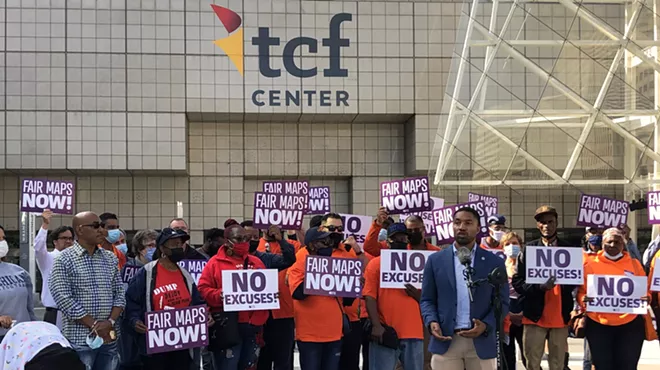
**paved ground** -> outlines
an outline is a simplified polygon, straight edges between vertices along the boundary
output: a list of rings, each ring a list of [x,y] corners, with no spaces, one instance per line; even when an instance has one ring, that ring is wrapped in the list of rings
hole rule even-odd
[[[637,370],[660,370],[660,346],[657,340],[653,342],[645,342],[639,364]],[[571,354],[569,366],[572,370],[582,370],[583,348],[583,341],[579,339],[569,339],[569,350]],[[42,319],[45,311],[43,308],[35,308],[35,313],[38,318]],[[294,362],[296,366],[294,370],[300,370],[298,357],[298,353],[296,351]],[[523,370],[522,363],[518,363],[517,370]],[[542,364],[544,370],[548,369],[546,361]],[[515,370],[517,369],[508,369],[511,370]]]

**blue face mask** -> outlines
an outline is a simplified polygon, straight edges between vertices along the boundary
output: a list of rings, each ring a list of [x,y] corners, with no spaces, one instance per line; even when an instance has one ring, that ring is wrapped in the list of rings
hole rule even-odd
[[[86,338],[86,343],[92,350],[100,348],[103,344],[103,339],[94,332],[91,332]]]
[[[378,241],[383,241],[387,239],[387,229],[381,229],[378,236]]]
[[[121,235],[121,231],[118,229],[111,229],[113,230],[108,230],[108,235],[106,238],[107,241],[112,244],[116,243],[120,239]]]
[[[122,243],[122,244],[116,246],[116,248],[120,251],[125,255],[127,254],[127,245],[126,243]]]
[[[152,261],[153,259],[153,255],[156,250],[156,248],[154,247],[150,248],[147,248],[146,256],[147,260]]]

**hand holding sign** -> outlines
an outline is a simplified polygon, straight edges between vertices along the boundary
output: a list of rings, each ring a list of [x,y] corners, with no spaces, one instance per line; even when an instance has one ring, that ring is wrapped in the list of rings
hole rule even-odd
[[[50,224],[50,221],[53,215],[53,212],[49,209],[45,209],[43,213],[42,214],[42,223],[46,228],[47,230],[47,226]]]
[[[376,218],[376,223],[381,226],[383,226],[386,222],[389,216],[389,213],[386,207],[379,207]]]
[[[541,289],[545,291],[548,291],[554,289],[556,280],[556,278],[555,276],[551,276],[545,283],[541,285]]]
[[[405,284],[405,290],[407,295],[412,298],[416,300],[414,301],[420,302],[421,298],[421,290],[408,283],[409,284]]]

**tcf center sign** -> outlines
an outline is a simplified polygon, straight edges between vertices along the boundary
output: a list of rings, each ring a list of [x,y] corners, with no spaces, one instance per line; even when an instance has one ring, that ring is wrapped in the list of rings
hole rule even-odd
[[[310,53],[317,53],[319,48],[319,40],[311,37],[300,36],[285,42],[282,57],[284,70],[272,68],[270,61],[271,57],[271,46],[278,46],[282,44],[282,40],[278,37],[272,37],[268,27],[259,27],[257,35],[251,37],[251,43],[258,48],[259,73],[265,77],[272,78],[280,77],[283,72],[300,79],[314,77],[321,73],[324,77],[335,78],[343,78],[348,76],[348,70],[341,66],[341,48],[350,46],[350,40],[341,38],[340,34],[342,22],[352,22],[352,15],[348,13],[338,13],[331,18],[329,25],[329,37],[321,39],[321,46],[328,48],[329,53],[328,64],[324,66],[315,66],[311,68],[304,68],[297,64],[295,52],[300,47],[304,45]],[[313,106],[316,101],[320,107],[343,106],[349,106],[349,93],[344,90],[268,90],[256,89],[251,94],[251,102],[257,106]],[[216,5],[210,5],[229,34],[227,37],[213,42],[224,51],[241,75],[244,75],[243,29],[241,25],[242,21],[240,16],[232,10]]]

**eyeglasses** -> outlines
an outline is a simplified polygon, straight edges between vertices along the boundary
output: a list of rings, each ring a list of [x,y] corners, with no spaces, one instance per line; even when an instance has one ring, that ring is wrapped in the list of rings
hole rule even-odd
[[[330,225],[325,227],[331,232],[343,232],[344,230],[343,226],[338,226]]]
[[[118,225],[108,225],[104,227],[108,230],[120,229],[119,228],[121,227]]]
[[[72,237],[58,237],[57,240],[62,241],[66,241],[71,242],[75,239]]]
[[[246,236],[236,237],[231,238],[228,240],[234,244],[239,243],[251,241],[252,237],[248,235],[244,235]]]
[[[145,248],[152,248],[156,246],[156,242],[154,241],[150,241],[152,242],[149,242],[145,244],[143,244]]]
[[[96,221],[94,223],[81,225],[83,227],[91,227],[95,229],[104,228],[106,228],[106,224],[104,222],[100,222]]]

